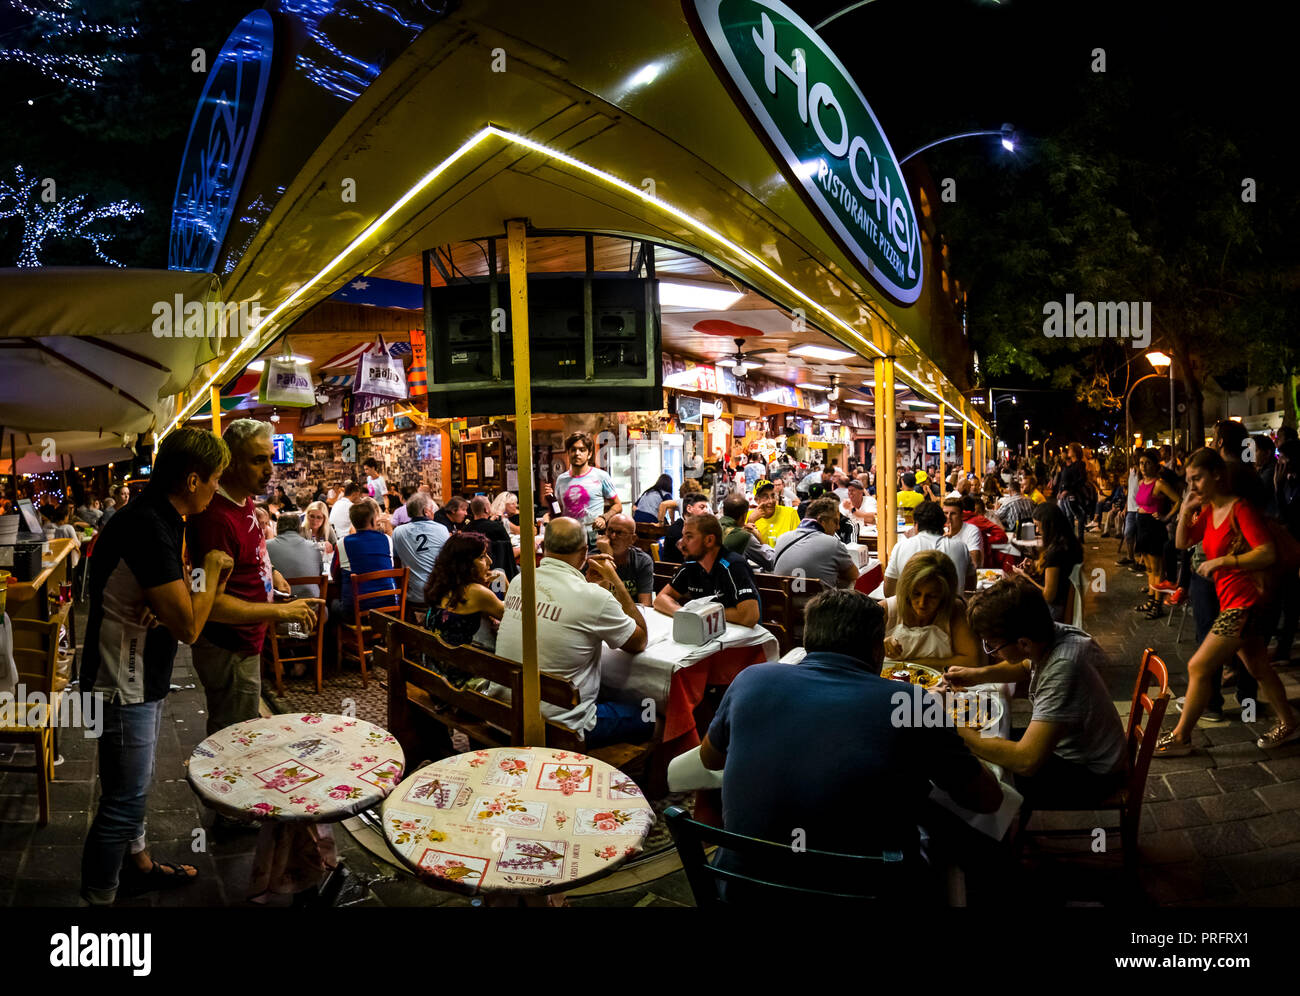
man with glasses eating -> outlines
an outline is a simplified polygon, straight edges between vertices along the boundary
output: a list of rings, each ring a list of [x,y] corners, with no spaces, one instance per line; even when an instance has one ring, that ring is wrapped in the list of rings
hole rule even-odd
[[[1003,580],[972,596],[968,610],[971,627],[980,638],[991,664],[981,668],[950,667],[944,677],[949,684],[961,687],[985,683],[1028,683],[1028,697],[1033,707],[1031,722],[1017,741],[987,736],[972,728],[957,727],[972,753],[1015,774],[1017,787],[1026,798],[1025,812],[1061,805],[1073,807],[1099,804],[1124,784],[1128,771],[1124,731],[1099,670],[1106,662],[1105,653],[1091,636],[1078,628],[1054,622],[1040,589],[1025,580]]]

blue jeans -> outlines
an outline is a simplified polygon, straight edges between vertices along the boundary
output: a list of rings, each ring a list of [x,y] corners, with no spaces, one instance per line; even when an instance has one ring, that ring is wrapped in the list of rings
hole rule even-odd
[[[95,905],[109,905],[115,900],[120,871],[128,852],[136,854],[146,850],[145,825],[147,796],[155,771],[155,751],[161,725],[164,700],[128,705],[104,704],[104,730],[98,744],[99,776],[102,795],[83,850],[82,887],[86,899]]]
[[[596,706],[597,724],[584,735],[587,748],[597,748],[617,743],[640,743],[650,738],[654,732],[654,724],[643,721],[641,717],[641,706],[612,702],[598,702]]]

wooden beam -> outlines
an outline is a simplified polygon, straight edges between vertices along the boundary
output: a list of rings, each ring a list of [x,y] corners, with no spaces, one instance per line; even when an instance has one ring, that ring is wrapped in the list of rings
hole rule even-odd
[[[211,431],[218,436],[222,435],[221,420],[221,403],[220,390],[217,384],[214,383],[210,389],[210,405],[212,413],[212,427]]]
[[[513,372],[517,441],[519,502],[520,506],[521,584],[523,736],[525,746],[545,746],[545,726],[541,712],[539,666],[537,653],[535,527],[533,515],[531,376],[529,337],[526,225],[522,218],[507,221],[507,231],[513,355]]]

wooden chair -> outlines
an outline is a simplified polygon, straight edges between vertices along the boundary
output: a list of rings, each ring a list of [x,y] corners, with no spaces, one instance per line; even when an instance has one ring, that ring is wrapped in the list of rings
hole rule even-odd
[[[658,561],[659,557],[659,542],[667,532],[667,526],[653,523],[637,523],[635,545],[651,556],[653,560]]]
[[[907,887],[910,868],[900,851],[887,851],[877,855],[861,856],[811,850],[793,851],[789,843],[777,843],[737,834],[696,821],[682,807],[670,806],[663,812],[698,907],[716,907],[724,904],[785,906],[800,899],[805,904],[875,904],[906,905],[916,891]],[[717,853],[713,864],[706,857],[705,846],[725,848],[744,862],[744,873],[719,866]],[[727,882],[726,896],[719,887]]]
[[[35,752],[34,764],[28,765],[11,762],[0,764],[0,770],[35,774],[37,781],[38,809],[38,826],[43,827],[49,823],[49,782],[54,779],[56,698],[54,690],[58,651],[59,619],[45,620],[10,619],[13,636],[13,654],[18,673],[19,684],[25,686],[26,694],[41,693],[45,707],[45,716],[27,716],[26,702],[15,702],[14,725],[0,725],[0,743],[34,747]],[[37,723],[29,723],[30,718],[40,719]]]
[[[283,665],[314,660],[317,695],[322,692],[322,673],[325,618],[318,618],[315,634],[305,640],[278,634],[276,625],[268,626],[267,641],[270,647],[277,696],[283,696]],[[322,574],[314,577],[285,578],[286,583],[293,587],[312,585],[317,586],[323,599],[328,581],[327,576]],[[288,641],[296,645],[315,648],[312,653],[295,656],[282,656],[280,648],[281,641]]]
[[[764,625],[774,624],[783,627],[794,646],[802,642],[804,610],[808,602],[823,590],[821,579],[759,573],[754,573],[754,579],[759,592],[761,604],[760,622]]]
[[[422,746],[413,714],[427,717],[449,728],[463,731],[472,742],[493,747],[524,746],[522,692],[523,678],[522,665],[472,645],[453,647],[431,632],[390,617],[373,617],[383,639],[376,651],[388,669],[389,729],[402,745],[410,766],[424,759],[427,750]],[[547,719],[545,745],[590,755],[625,771],[645,762],[658,744],[653,740],[635,744],[622,743],[589,750],[578,732]],[[456,687],[428,664],[453,668],[510,689],[509,703],[472,690]],[[540,674],[541,702],[569,709],[579,703],[579,692],[571,681],[544,672]]]
[[[1108,833],[1118,830],[1120,834],[1125,870],[1135,872],[1138,855],[1137,843],[1146,781],[1150,764],[1170,697],[1168,667],[1152,649],[1148,648],[1143,651],[1127,725],[1126,738],[1127,753],[1130,769],[1126,784],[1100,804],[1072,807],[1053,806],[1041,811],[1119,811],[1119,827],[1109,826],[1102,828]],[[1026,831],[1022,825],[1022,831],[1041,836],[1075,836],[1091,834],[1093,827]],[[1159,686],[1154,699],[1147,693],[1152,684]]]
[[[346,659],[353,658],[359,661],[363,686],[367,687],[366,655],[372,652],[378,631],[373,626],[377,614],[395,615],[400,620],[405,612],[407,582],[410,568],[403,567],[398,569],[376,571],[365,574],[352,574],[351,581],[353,615],[350,622],[346,616],[338,621],[338,660],[341,668]],[[397,582],[397,590],[385,589],[365,594],[360,591],[362,584],[390,578]],[[376,604],[385,602],[394,595],[398,595],[398,605]]]
[[[669,583],[682,565],[671,561],[656,560],[654,564],[655,591],[656,593]]]

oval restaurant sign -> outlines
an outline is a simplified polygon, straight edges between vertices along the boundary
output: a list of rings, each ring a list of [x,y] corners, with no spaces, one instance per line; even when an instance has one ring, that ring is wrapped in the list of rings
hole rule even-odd
[[[895,156],[867,101],[845,68],[809,25],[778,0],[684,0],[688,10],[693,7],[699,27],[731,82],[800,188],[844,248],[879,287],[902,304],[911,304],[919,298],[923,277],[918,220]]]

